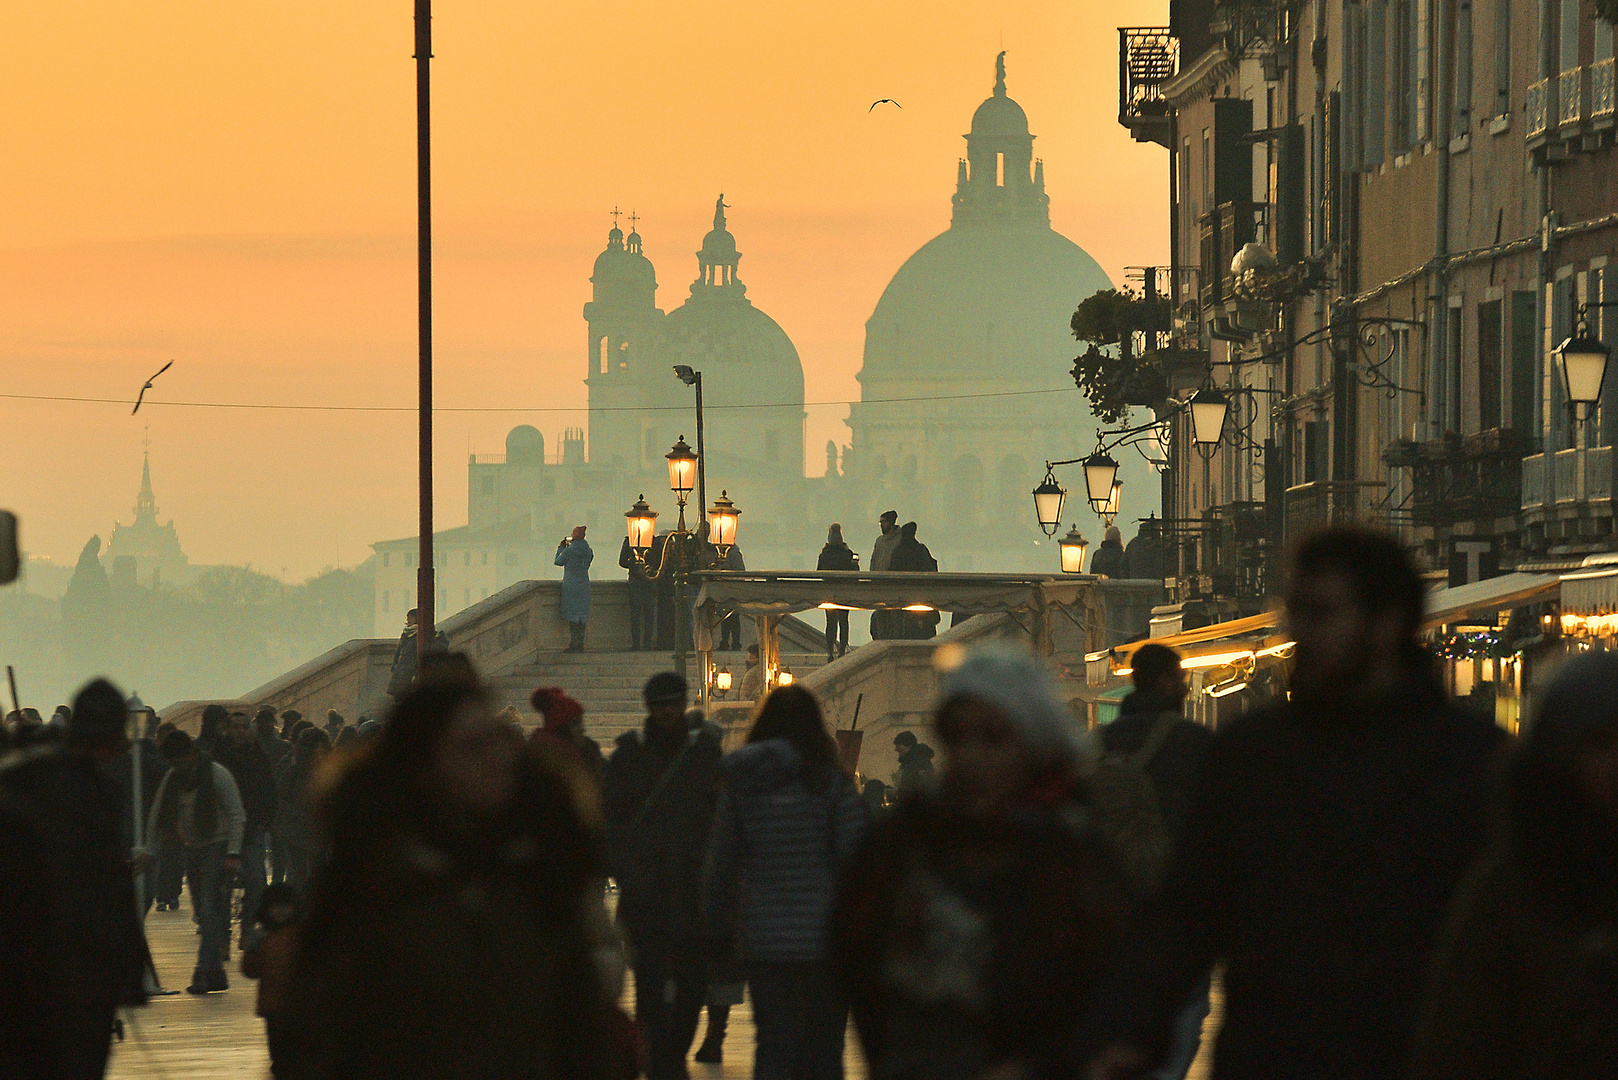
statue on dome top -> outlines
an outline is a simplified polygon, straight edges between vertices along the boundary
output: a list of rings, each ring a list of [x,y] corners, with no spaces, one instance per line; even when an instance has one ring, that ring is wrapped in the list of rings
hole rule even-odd
[[[726,221],[724,212],[727,205],[724,201],[722,192],[716,201],[716,206],[713,224],[716,230],[726,229]]]
[[[996,81],[992,92],[997,96],[1006,96],[1006,82],[1005,59],[1006,53],[1003,49],[998,55],[996,61]]]

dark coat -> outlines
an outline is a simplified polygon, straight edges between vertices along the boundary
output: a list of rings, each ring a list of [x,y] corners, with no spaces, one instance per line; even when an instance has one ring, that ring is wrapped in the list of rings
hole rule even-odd
[[[146,1001],[141,981],[146,948],[136,909],[128,849],[123,843],[116,788],[104,777],[89,757],[58,749],[27,750],[0,773],[0,785],[15,799],[15,804],[32,817],[49,869],[49,894],[54,898],[52,926],[56,933],[61,968],[56,988],[66,1001],[88,1005],[134,1005]]]
[[[901,538],[893,550],[888,569],[893,571],[938,572],[939,566],[927,546],[916,539],[915,523],[906,523],[901,529]],[[929,639],[935,635],[940,616],[937,611],[925,612],[897,611],[888,615],[891,624],[885,636],[892,638],[917,639]]]
[[[817,570],[854,571],[859,569],[858,557],[846,543],[834,545],[828,542],[821,550],[817,565]]]
[[[603,786],[603,809],[608,870],[619,886],[618,917],[640,954],[652,953],[675,963],[700,963],[703,934],[700,913],[701,884],[708,837],[719,789],[721,751],[718,741],[706,732],[694,730],[672,741],[650,741],[637,731],[620,736],[606,767]]]
[[[1128,578],[1129,574],[1129,564],[1122,543],[1117,540],[1104,540],[1091,559],[1090,573],[1116,579]]]
[[[591,963],[591,944],[564,914],[546,908],[527,878],[541,872],[531,861],[548,856],[544,843],[510,844],[502,859],[471,858],[412,834],[393,840],[342,886],[359,898],[350,916],[322,930],[317,943],[305,936],[280,1013],[293,1043],[284,1074],[292,1080],[344,1080],[358,1076],[390,1080],[447,1080],[464,1077],[503,1080],[600,1076],[606,1010]],[[510,861],[525,854],[528,865]]]
[[[24,803],[0,785],[0,908],[0,1022],[0,1076],[33,1078],[37,1080],[65,1080],[68,1076],[59,1039],[67,1010],[55,983],[63,969],[61,954],[65,944],[60,935],[53,906],[56,899],[51,861],[34,815]]]
[[[416,629],[410,628],[402,632],[390,670],[390,676],[387,693],[395,698],[402,697],[414,683],[419,662]],[[434,639],[429,648],[433,652],[448,651],[449,643],[446,635],[440,630],[435,629]]]
[[[934,775],[933,759],[935,755],[934,748],[919,742],[898,755],[898,767],[893,786],[899,796],[909,795],[930,786]]]
[[[724,786],[710,840],[705,888],[704,918],[709,939],[738,942],[741,959],[787,962],[817,961],[825,956],[826,931],[837,881],[864,837],[867,821],[866,808],[852,779],[836,767],[812,781],[804,776],[800,752],[787,740],[773,739],[745,746],[724,758]]]
[[[1020,1060],[1033,1078],[1080,1075],[1080,1048],[1073,1042],[1074,1020],[1088,1006],[1101,982],[1127,916],[1126,889],[1105,842],[1076,804],[1028,808],[1008,820],[988,821],[962,817],[933,798],[908,799],[872,827],[871,837],[849,871],[832,923],[832,950],[874,1080],[965,1080],[1009,1060]]]
[[[1119,718],[1100,729],[1104,752],[1111,754],[1132,754],[1141,750],[1157,722],[1168,713],[1180,717],[1145,770],[1151,780],[1163,821],[1177,845],[1180,841],[1199,773],[1213,739],[1212,732],[1203,726],[1184,719],[1180,707],[1135,690],[1122,700]]]
[[[244,837],[255,837],[268,830],[275,820],[278,801],[277,780],[274,769],[256,738],[250,738],[240,744],[227,741],[219,747],[217,760],[230,772],[237,784],[246,817]]]
[[[653,580],[647,576],[647,566],[637,559],[626,535],[621,544],[618,565],[628,571],[628,579],[632,591],[639,593],[651,591],[654,587]],[[649,562],[653,554],[648,550],[646,556]]]
[[[1130,1044],[1161,1054],[1175,1016],[1217,960],[1225,964],[1225,1015],[1213,1070],[1217,1079],[1310,1077],[1319,1080],[1395,1080],[1406,1075],[1422,979],[1446,911],[1464,873],[1487,841],[1488,792],[1504,733],[1445,704],[1437,688],[1414,676],[1405,687],[1383,699],[1310,705],[1299,700],[1240,718],[1214,735],[1178,853],[1161,889],[1122,954],[1128,960],[1097,1019],[1098,1042]]]

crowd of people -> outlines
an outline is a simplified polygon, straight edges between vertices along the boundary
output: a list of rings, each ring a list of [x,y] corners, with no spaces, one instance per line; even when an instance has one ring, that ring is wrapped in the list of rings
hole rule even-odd
[[[140,827],[129,821],[127,702],[105,681],[85,687],[51,738],[16,718],[0,780],[0,925],[20,931],[0,936],[0,1076],[100,1076],[115,1010],[143,1001],[144,950],[134,872],[177,857],[202,931],[194,992],[214,991],[230,941],[229,881],[247,888],[242,969],[255,979],[277,1078],[522,1076],[685,1079],[704,1007],[709,1027],[697,1060],[722,1061],[725,1018],[745,981],[757,1032],[753,1071],[760,1078],[840,1078],[849,1018],[875,1080],[1182,1079],[1197,1054],[1212,983],[1224,988],[1215,1077],[1374,1080],[1610,1076],[1618,1056],[1618,657],[1576,656],[1543,689],[1520,743],[1448,703],[1419,644],[1424,585],[1401,547],[1382,534],[1340,529],[1318,534],[1296,551],[1286,605],[1296,649],[1289,696],[1211,732],[1185,719],[1181,658],[1161,644],[1139,647],[1119,720],[1086,732],[1036,657],[1007,644],[978,649],[941,677],[928,745],[902,731],[893,788],[849,774],[811,692],[787,685],[765,695],[739,748],[692,709],[683,677],[663,672],[644,684],[645,725],[603,752],[584,732],[584,709],[559,686],[536,690],[531,733],[501,715],[465,661],[422,668],[384,721],[338,732],[217,711],[197,735],[154,732],[164,764]],[[633,972],[633,1016],[618,1004]]]

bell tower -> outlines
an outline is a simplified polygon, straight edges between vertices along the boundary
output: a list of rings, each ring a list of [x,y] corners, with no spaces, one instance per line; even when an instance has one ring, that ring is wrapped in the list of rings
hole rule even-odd
[[[630,213],[631,231],[626,239],[618,223],[621,212],[615,207],[605,249],[597,256],[592,275],[592,300],[583,307],[587,328],[586,383],[589,389],[589,460],[603,464],[622,463],[629,466],[639,460],[638,422],[630,411],[642,405],[640,389],[652,373],[643,369],[651,359],[652,343],[662,312],[655,307],[656,280],[654,266],[643,253],[637,215]]]

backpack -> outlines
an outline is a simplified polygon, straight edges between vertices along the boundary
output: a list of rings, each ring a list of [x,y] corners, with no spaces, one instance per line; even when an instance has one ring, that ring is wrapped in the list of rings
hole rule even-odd
[[[1087,778],[1092,810],[1098,827],[1111,843],[1127,880],[1141,898],[1155,895],[1172,853],[1173,840],[1163,818],[1152,778],[1146,770],[1182,717],[1171,713],[1157,720],[1140,749],[1132,753],[1104,753]]]

